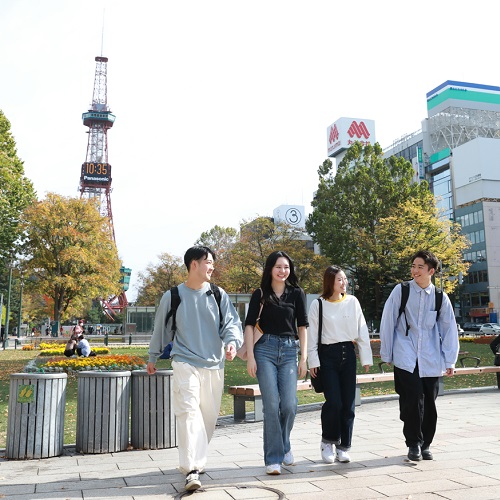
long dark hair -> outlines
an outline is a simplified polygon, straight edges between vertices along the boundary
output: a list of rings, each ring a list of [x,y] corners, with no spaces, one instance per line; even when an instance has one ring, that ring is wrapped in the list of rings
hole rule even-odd
[[[272,286],[272,270],[280,256],[287,259],[290,267],[290,273],[285,285],[297,288],[299,287],[298,279],[295,273],[294,263],[288,254],[283,251],[274,251],[267,257],[261,280],[261,287],[264,301],[268,301],[275,296]]]
[[[325,270],[323,277],[323,288],[321,296],[322,298],[327,299],[333,295],[335,280],[338,273],[344,271],[340,267],[332,265]]]

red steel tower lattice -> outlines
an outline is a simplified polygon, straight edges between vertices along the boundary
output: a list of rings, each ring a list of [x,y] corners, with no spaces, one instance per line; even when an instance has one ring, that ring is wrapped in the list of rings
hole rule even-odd
[[[113,126],[115,119],[107,104],[107,66],[108,58],[100,56],[95,57],[96,65],[92,104],[90,109],[82,115],[84,125],[88,127],[88,141],[86,159],[82,166],[80,181],[80,196],[93,199],[97,202],[101,215],[108,219],[113,239],[116,243],[111,204],[111,166],[108,161],[108,154],[107,131]],[[100,299],[104,310],[109,317],[113,319],[115,314],[122,311],[128,304],[125,292],[128,288],[131,270],[127,268],[121,267],[123,291],[118,295],[109,299]]]

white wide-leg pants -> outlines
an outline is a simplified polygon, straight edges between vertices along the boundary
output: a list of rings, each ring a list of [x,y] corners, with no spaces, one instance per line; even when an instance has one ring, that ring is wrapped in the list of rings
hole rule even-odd
[[[177,429],[179,460],[179,470],[185,474],[193,470],[204,470],[207,461],[208,445],[214,432],[220,409],[224,380],[224,369],[212,370],[195,367],[186,363],[172,361],[173,375],[173,407],[177,422]]]

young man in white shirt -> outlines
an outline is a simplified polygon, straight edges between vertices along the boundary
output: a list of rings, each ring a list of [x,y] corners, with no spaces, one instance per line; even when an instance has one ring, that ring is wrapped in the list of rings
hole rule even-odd
[[[438,260],[430,251],[419,251],[412,258],[411,272],[413,279],[409,283],[409,296],[404,310],[399,316],[402,294],[402,285],[394,288],[385,304],[380,327],[381,353],[381,361],[394,364],[395,391],[399,394],[400,418],[403,422],[403,431],[408,449],[408,458],[413,461],[433,459],[430,447],[436,431],[437,413],[435,402],[439,387],[439,378],[444,374],[452,377],[459,350],[458,332],[452,304],[444,291],[440,311],[436,310],[436,301],[435,286],[430,282],[438,266]]]

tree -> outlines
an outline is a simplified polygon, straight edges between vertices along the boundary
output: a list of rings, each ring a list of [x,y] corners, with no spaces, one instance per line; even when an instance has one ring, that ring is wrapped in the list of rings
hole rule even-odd
[[[16,243],[20,236],[19,221],[22,211],[35,200],[35,194],[32,183],[24,175],[23,162],[18,158],[15,141],[10,131],[10,123],[0,109],[0,257],[2,264],[5,259],[15,256],[17,252]]]
[[[35,194],[32,183],[25,177],[23,163],[17,156],[16,144],[10,130],[11,124],[0,109],[0,291],[6,296],[8,285],[8,275],[6,263],[17,256],[19,249],[17,244],[20,236],[19,220],[23,209],[35,200]],[[19,304],[14,293],[11,297],[11,303],[10,318],[19,310]]]
[[[45,199],[32,205],[25,210],[21,220],[24,233],[23,249],[27,257],[24,263],[25,272],[34,278],[35,283],[31,282],[30,287],[54,300],[54,321],[79,314],[92,299],[116,295],[121,292],[120,277],[120,261],[107,218],[101,216],[96,203],[92,200],[63,197],[50,192]]]
[[[426,249],[432,251],[440,261],[442,265],[435,274],[436,286],[443,284],[443,289],[450,295],[457,287],[459,274],[465,275],[470,265],[462,260],[463,252],[470,246],[470,242],[465,235],[460,234],[462,226],[443,217],[438,208],[434,197],[430,194],[429,205],[427,209],[411,204],[402,204],[394,210],[397,215],[391,215],[382,219],[376,230],[379,243],[381,256],[380,263],[385,280],[391,282],[398,282],[408,278],[410,271],[410,260],[413,254],[422,249]]]
[[[159,257],[159,262],[155,265],[149,265],[145,271],[137,273],[139,282],[136,304],[143,306],[152,306],[158,304],[161,297],[166,291],[184,281],[187,276],[187,271],[184,266],[181,258],[173,256],[167,253],[162,253]]]
[[[357,141],[347,152],[334,176],[331,160],[326,160],[319,169],[319,186],[313,205],[313,212],[306,222],[306,228],[321,248],[322,253],[335,263],[348,271],[355,285],[355,290],[368,318],[380,319],[384,296],[383,287],[392,282],[392,272],[386,262],[399,269],[398,275],[408,277],[408,262],[396,256],[391,239],[385,238],[379,229],[382,219],[399,216],[402,207],[414,206],[424,212],[429,211],[435,216],[432,206],[432,196],[425,181],[413,183],[414,171],[410,162],[400,157],[383,158],[383,152],[378,144],[363,146]],[[410,220],[398,220],[397,224],[402,224],[402,231],[411,229]]]
[[[227,289],[233,292],[248,293],[259,287],[266,259],[271,252],[278,250],[284,251],[293,259],[296,269],[296,273],[300,284],[307,293],[319,293],[321,286],[323,273],[328,263],[324,256],[316,255],[312,249],[307,248],[304,234],[300,229],[283,222],[275,222],[267,217],[258,217],[251,221],[244,221],[240,228],[240,239],[234,246],[231,252],[230,264],[227,274]]]
[[[216,225],[210,230],[202,233],[200,237],[195,243],[195,245],[207,246],[212,249],[216,256],[216,263],[213,275],[213,281],[224,288],[227,281],[226,277],[230,264],[230,260],[231,252],[237,240],[238,232],[236,229],[228,227],[223,227]]]

